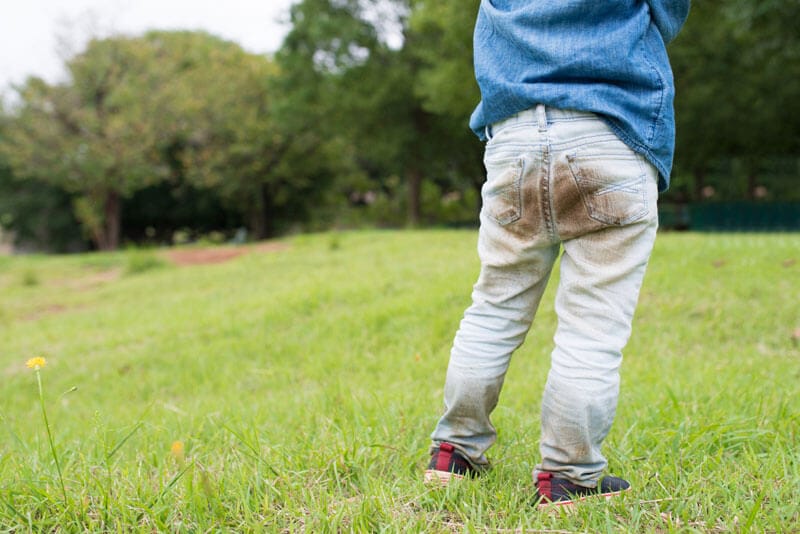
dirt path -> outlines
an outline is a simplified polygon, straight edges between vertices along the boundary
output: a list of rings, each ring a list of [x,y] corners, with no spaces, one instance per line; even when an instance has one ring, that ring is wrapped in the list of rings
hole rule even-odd
[[[182,266],[200,265],[222,263],[250,253],[258,253],[275,252],[287,249],[287,244],[270,242],[247,246],[239,246],[235,247],[225,246],[221,246],[206,248],[191,248],[170,250],[165,253],[165,257],[175,265]]]

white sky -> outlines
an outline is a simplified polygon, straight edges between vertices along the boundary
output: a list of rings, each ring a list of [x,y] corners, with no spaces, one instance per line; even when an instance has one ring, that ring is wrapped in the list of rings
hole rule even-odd
[[[0,0],[0,96],[9,96],[11,83],[22,83],[28,75],[42,76],[49,81],[57,81],[62,74],[63,59],[82,50],[88,38],[116,33],[138,34],[150,29],[202,29],[226,39],[237,42],[250,52],[262,53],[277,51],[289,26],[279,23],[288,19],[288,9],[295,0],[17,0]]]

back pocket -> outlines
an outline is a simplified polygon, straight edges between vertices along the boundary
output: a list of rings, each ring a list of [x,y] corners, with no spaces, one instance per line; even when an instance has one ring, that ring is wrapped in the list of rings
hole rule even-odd
[[[587,154],[577,153],[567,156],[570,168],[584,204],[590,217],[606,225],[620,226],[635,222],[645,217],[648,212],[646,181],[648,177],[639,155],[630,150],[630,153],[610,154]]]
[[[519,158],[485,159],[485,164],[487,172],[487,177],[481,191],[484,213],[499,224],[505,226],[518,220],[521,216],[521,185],[525,164],[524,158]]]

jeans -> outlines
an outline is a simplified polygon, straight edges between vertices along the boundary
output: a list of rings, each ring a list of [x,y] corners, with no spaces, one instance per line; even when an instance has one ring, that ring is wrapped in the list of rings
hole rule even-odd
[[[593,487],[608,463],[599,450],[612,424],[618,399],[622,350],[630,336],[632,319],[657,228],[657,170],[616,137],[604,121],[594,114],[538,106],[488,127],[484,162],[488,175],[482,190],[478,251],[481,263],[480,275],[453,343],[445,384],[445,412],[432,435],[434,446],[448,441],[479,470],[489,465],[485,453],[497,438],[489,416],[497,404],[511,355],[525,339],[561,247],[560,278],[555,305],[558,323],[541,410],[540,471],[552,472],[577,484]]]

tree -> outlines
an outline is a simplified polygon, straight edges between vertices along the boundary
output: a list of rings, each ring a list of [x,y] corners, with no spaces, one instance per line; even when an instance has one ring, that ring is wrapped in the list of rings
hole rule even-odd
[[[392,110],[375,76],[392,77],[397,73],[387,64],[380,74],[371,66],[380,50],[391,56],[391,51],[381,42],[374,27],[360,17],[364,13],[358,1],[305,0],[291,7],[292,28],[275,58],[280,70],[273,89],[279,96],[275,108],[276,120],[283,126],[286,136],[301,145],[300,153],[312,151],[321,157],[296,162],[295,175],[329,174],[336,177],[334,188],[341,197],[348,197],[391,174],[386,164],[391,157],[384,142],[376,142],[373,136],[386,129],[393,130],[393,123],[382,119]]]
[[[201,113],[191,114],[190,134],[181,141],[181,155],[187,180],[194,186],[214,190],[230,210],[242,212],[255,238],[269,237],[288,221],[299,222],[307,218],[309,210],[326,190],[330,177],[326,172],[322,137],[315,133],[314,128],[299,129],[290,121],[280,120],[276,115],[278,89],[275,85],[277,67],[266,57],[247,53],[237,48],[215,58],[213,64],[186,77],[182,82],[190,91],[202,93],[204,105]]]
[[[68,62],[69,81],[52,86],[39,79],[30,79],[19,91],[21,103],[14,113],[2,149],[17,176],[48,182],[74,195],[74,212],[98,249],[109,250],[119,246],[121,213],[124,198],[177,174],[207,185],[225,184],[223,194],[247,201],[252,172],[245,167],[256,159],[236,160],[247,149],[246,144],[265,141],[254,137],[257,129],[268,125],[257,112],[260,104],[250,108],[238,98],[270,75],[268,60],[246,54],[239,46],[201,32],[151,32],[141,37],[116,37],[90,42],[86,50]],[[184,169],[169,163],[188,154],[195,167]],[[219,133],[232,126],[236,128],[234,138]],[[256,119],[249,118],[255,109]]]
[[[50,184],[16,179],[8,165],[0,157],[0,233],[7,230],[13,236],[15,245],[25,250],[45,250],[63,252],[68,251],[83,250],[86,246],[71,210],[71,198],[69,194]]]
[[[702,198],[701,191],[709,182],[708,174],[713,165],[723,162],[728,170],[717,187],[728,186],[736,179],[733,167],[742,167],[745,177],[739,192],[731,194],[753,196],[756,190],[757,174],[766,161],[798,154],[800,150],[800,39],[793,23],[800,15],[800,3],[782,1],[730,0],[726,2],[701,2],[694,4],[686,26],[670,49],[677,90],[676,101],[677,137],[675,188],[689,188],[694,198]]]
[[[427,111],[466,122],[480,99],[480,95],[473,71],[472,40],[474,26],[480,0],[441,0],[434,2],[415,0],[409,23],[410,29],[414,36],[412,53],[420,63],[415,89]]]
[[[415,92],[421,100],[424,108],[438,117],[447,133],[443,140],[447,142],[446,147],[440,147],[442,154],[446,155],[448,168],[453,176],[452,183],[458,188],[470,186],[479,192],[484,179],[484,171],[482,163],[482,147],[477,137],[467,127],[472,112],[480,100],[480,93],[474,77],[472,46],[473,30],[480,0],[442,0],[435,2],[414,0],[412,13],[409,21],[410,33],[409,41],[410,53],[419,64],[415,84]]]
[[[469,131],[460,110],[453,116],[453,108],[433,103],[434,84],[431,75],[435,69],[424,62],[421,51],[424,47],[437,44],[432,31],[419,32],[408,21],[416,4],[403,0],[304,0],[292,8],[292,28],[277,58],[288,86],[300,91],[292,99],[298,104],[294,107],[315,117],[315,125],[341,140],[347,158],[355,158],[356,165],[372,185],[392,195],[404,190],[408,224],[415,225],[422,221],[422,185],[434,180],[445,185],[453,182],[453,177],[460,174],[459,163],[469,159],[471,169],[475,168],[477,142]],[[403,35],[390,46],[382,21],[395,20],[395,31]],[[457,95],[464,92],[459,80],[449,80]],[[400,189],[393,185],[392,177],[401,177]],[[420,76],[424,73],[429,76],[421,83]],[[464,49],[457,61],[463,61]]]
[[[161,76],[157,50],[141,40],[121,37],[90,42],[86,50],[67,64],[70,80],[64,84],[52,85],[33,77],[19,90],[21,104],[15,111],[2,149],[17,176],[45,181],[74,194],[74,212],[100,250],[114,249],[119,245],[121,204],[122,198],[143,187],[164,178],[166,168],[158,162],[159,147],[170,136],[169,106],[159,95],[165,76]]]

